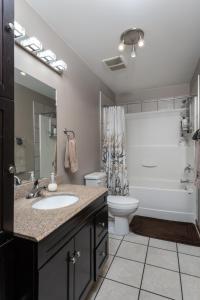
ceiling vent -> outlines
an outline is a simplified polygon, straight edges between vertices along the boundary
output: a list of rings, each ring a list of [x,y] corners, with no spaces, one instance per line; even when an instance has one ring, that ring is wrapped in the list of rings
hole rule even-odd
[[[126,65],[124,61],[123,56],[115,56],[117,57],[107,58],[109,59],[104,59],[103,62],[111,71],[115,71],[123,69],[127,68],[126,67]]]

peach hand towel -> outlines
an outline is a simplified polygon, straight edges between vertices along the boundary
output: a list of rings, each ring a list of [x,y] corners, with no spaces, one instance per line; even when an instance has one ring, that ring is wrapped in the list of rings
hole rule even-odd
[[[69,142],[68,140],[69,146],[69,155],[70,169],[72,173],[74,173],[78,171],[78,161],[76,147],[76,142],[75,138],[69,138]]]
[[[67,138],[65,149],[64,165],[64,167],[67,169],[71,168],[70,167],[69,152],[69,143]]]

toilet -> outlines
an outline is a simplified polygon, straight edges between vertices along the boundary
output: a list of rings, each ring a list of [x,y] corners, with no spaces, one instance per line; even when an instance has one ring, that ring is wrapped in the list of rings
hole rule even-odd
[[[108,206],[109,210],[109,232],[113,234],[120,235],[124,235],[128,234],[129,230],[129,217],[138,209],[139,205],[139,200],[129,196],[123,196],[109,195],[107,199]],[[85,181],[86,185],[91,186],[102,186],[106,187],[106,173],[100,172],[94,172],[96,173],[92,173],[85,176]]]
[[[125,196],[121,196],[109,195],[107,199],[108,202],[109,212],[113,218],[113,221],[112,218],[109,222],[109,232],[118,235],[125,235],[129,233],[129,216],[133,214],[138,208],[139,204],[139,200],[136,199],[131,197]]]

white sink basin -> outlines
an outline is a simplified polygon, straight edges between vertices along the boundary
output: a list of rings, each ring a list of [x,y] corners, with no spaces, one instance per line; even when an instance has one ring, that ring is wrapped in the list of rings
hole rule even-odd
[[[79,198],[77,196],[71,195],[61,194],[63,195],[56,195],[47,197],[33,204],[32,207],[35,209],[43,210],[47,210],[56,209],[69,206],[74,204],[79,201]]]

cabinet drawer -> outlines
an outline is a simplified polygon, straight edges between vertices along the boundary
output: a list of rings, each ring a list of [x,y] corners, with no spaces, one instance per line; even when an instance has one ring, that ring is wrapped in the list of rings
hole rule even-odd
[[[97,247],[99,243],[100,243],[102,239],[108,231],[108,206],[106,205],[96,214],[95,219],[95,246]]]
[[[95,254],[95,280],[97,280],[98,275],[101,269],[101,268],[106,260],[108,256],[108,234],[107,234],[99,245],[96,249]]]

